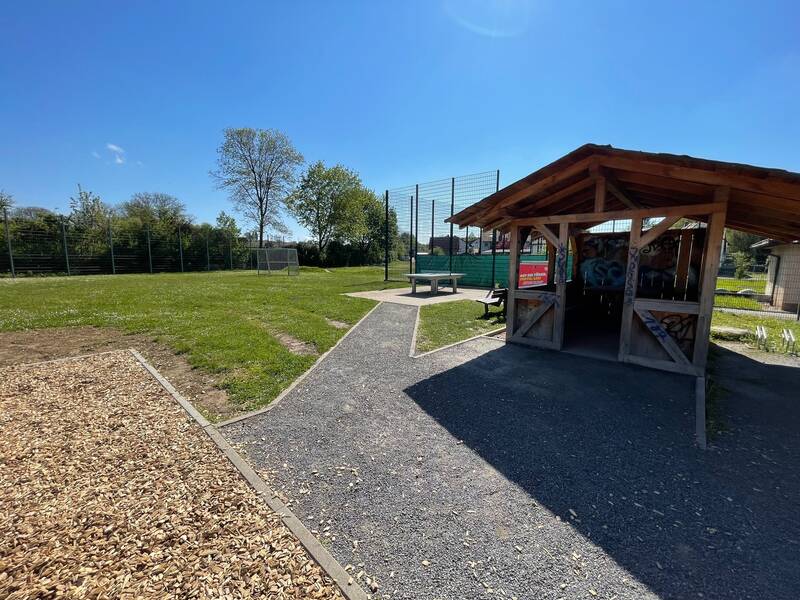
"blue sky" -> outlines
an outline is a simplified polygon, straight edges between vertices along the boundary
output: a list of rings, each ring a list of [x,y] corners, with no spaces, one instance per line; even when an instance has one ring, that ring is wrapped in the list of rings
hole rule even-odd
[[[220,210],[232,211],[225,193],[215,189],[209,177],[223,127],[245,126],[283,129],[307,159],[341,163],[359,172],[367,185],[377,190],[499,167],[503,186],[586,142],[758,164],[800,171],[800,2],[598,2],[494,0],[382,2],[8,2],[0,15],[0,183],[19,203],[65,210],[78,182],[114,204],[139,191],[161,191],[180,197],[198,221],[212,221]],[[297,237],[306,235],[294,224]]]

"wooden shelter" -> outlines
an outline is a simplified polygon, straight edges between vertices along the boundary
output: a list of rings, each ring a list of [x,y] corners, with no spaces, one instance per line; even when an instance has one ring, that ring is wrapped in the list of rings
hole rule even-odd
[[[506,341],[555,350],[592,347],[621,361],[701,377],[705,371],[716,280],[725,226],[787,242],[800,238],[800,173],[666,154],[656,154],[587,144],[450,217],[452,223],[511,232]],[[520,250],[529,236],[543,236],[548,246],[548,285],[533,287],[519,286]],[[598,224],[630,219],[630,231],[601,234]]]

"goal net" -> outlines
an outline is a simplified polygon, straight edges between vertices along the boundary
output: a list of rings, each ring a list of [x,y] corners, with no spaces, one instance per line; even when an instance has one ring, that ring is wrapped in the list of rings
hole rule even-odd
[[[256,250],[257,262],[257,268],[259,275],[262,271],[268,274],[275,272],[286,271],[287,275],[299,275],[299,266],[297,250],[293,248],[262,248]]]

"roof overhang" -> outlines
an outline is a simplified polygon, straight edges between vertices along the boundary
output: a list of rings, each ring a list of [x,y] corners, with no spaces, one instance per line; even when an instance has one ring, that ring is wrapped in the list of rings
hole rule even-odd
[[[605,200],[602,211],[609,211],[609,219],[624,219],[624,212],[692,205],[706,205],[713,203],[717,189],[727,188],[726,226],[788,243],[800,238],[800,174],[782,170],[675,155],[641,152],[591,144],[586,144],[544,167],[455,214],[448,221],[461,226],[471,225],[486,228],[506,229],[512,222],[563,215],[597,214],[598,185],[602,185]]]

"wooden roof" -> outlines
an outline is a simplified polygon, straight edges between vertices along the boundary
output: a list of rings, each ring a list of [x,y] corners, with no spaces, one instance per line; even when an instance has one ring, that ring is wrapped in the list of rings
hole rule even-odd
[[[607,191],[605,210],[609,211],[709,203],[713,201],[715,188],[730,187],[726,223],[728,227],[787,242],[800,239],[800,174],[789,171],[668,154],[642,152],[591,144],[586,144],[544,167],[455,214],[448,221],[462,226],[469,225],[491,228],[503,228],[516,219],[545,216],[590,213],[594,210],[595,182],[600,178],[604,179]]]

